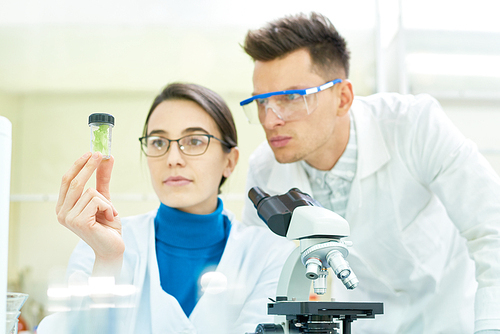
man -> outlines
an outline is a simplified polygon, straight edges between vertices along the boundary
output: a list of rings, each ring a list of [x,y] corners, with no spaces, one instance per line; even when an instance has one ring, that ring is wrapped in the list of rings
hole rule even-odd
[[[255,60],[253,79],[254,97],[241,102],[249,119],[262,124],[268,141],[260,145],[250,158],[247,188],[258,186],[271,195],[282,194],[294,186],[310,194],[324,206],[344,216],[350,225],[353,244],[348,260],[360,283],[356,289],[348,291],[341,286],[335,286],[333,294],[338,301],[384,301],[384,315],[372,320],[357,321],[352,325],[357,333],[500,333],[500,180],[473,143],[467,140],[446,117],[437,101],[426,95],[379,94],[363,98],[355,97],[349,80],[349,54],[345,42],[326,17],[313,13],[309,16],[301,15],[283,18],[247,34],[243,49]],[[247,199],[241,220],[248,224],[262,224],[252,203]]]

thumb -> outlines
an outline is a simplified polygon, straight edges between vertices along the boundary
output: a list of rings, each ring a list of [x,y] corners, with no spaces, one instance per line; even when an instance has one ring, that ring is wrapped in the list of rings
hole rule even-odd
[[[110,187],[111,173],[113,168],[114,160],[113,156],[109,156],[111,158],[103,160],[98,167],[96,173],[96,190],[103,195],[106,199],[110,200]]]

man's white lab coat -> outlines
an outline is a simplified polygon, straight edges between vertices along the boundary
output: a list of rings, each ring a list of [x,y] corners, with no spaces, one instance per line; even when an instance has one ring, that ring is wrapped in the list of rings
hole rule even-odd
[[[132,301],[134,308],[127,311],[114,309],[119,318],[112,328],[101,328],[103,334],[116,333],[146,334],[181,333],[238,333],[253,332],[259,323],[274,322],[273,317],[267,315],[268,297],[275,298],[277,282],[284,262],[296,245],[275,235],[266,227],[246,226],[234,220],[231,213],[223,211],[232,221],[231,231],[222,258],[216,270],[215,279],[210,283],[188,318],[174,297],[161,289],[155,246],[154,221],[156,211],[147,214],[123,219],[123,236],[126,246],[120,284],[132,284],[139,290]],[[79,312],[60,312],[45,318],[38,327],[38,334],[71,333],[91,333],[78,329],[91,328],[92,322],[98,321],[96,310],[81,306]],[[91,274],[94,261],[94,253],[90,247],[81,241],[71,256],[68,271],[70,282],[85,280]],[[179,275],[183,274],[182,268],[179,268]],[[96,333],[94,328],[92,334]]]
[[[453,126],[436,101],[427,95],[403,96],[396,94],[379,94],[368,97],[356,98],[351,109],[356,127],[358,150],[357,172],[351,188],[346,216],[351,228],[352,247],[348,260],[359,280],[359,287],[349,292],[334,277],[334,295],[338,301],[384,301],[384,315],[368,320],[358,320],[353,325],[353,331],[363,333],[454,333],[472,333],[474,329],[500,328],[500,179],[474,145]],[[271,195],[282,194],[294,187],[312,195],[309,179],[300,163],[279,164],[267,143],[263,143],[251,156],[246,189],[257,185]],[[247,224],[261,224],[247,199],[242,221]]]

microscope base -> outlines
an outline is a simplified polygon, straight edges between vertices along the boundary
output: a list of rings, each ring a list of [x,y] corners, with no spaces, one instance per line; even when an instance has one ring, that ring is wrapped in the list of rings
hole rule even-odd
[[[383,314],[383,303],[377,302],[332,302],[310,301],[303,302],[295,301],[279,301],[277,302],[268,304],[268,314],[275,315],[286,316],[287,324],[289,327],[289,333],[336,333],[334,328],[338,328],[338,324],[333,320],[342,321],[342,334],[351,334],[351,324],[354,320],[361,319],[373,318],[378,314]]]

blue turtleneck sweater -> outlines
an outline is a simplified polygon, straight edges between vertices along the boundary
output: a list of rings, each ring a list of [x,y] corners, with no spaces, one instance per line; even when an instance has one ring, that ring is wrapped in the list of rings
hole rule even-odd
[[[230,232],[231,224],[227,216],[222,215],[223,205],[219,198],[217,208],[213,213],[206,215],[199,215],[187,213],[161,204],[155,219],[155,236],[156,252],[162,289],[176,298],[185,313],[189,317],[201,295],[199,280],[204,272],[215,270],[221,258]]]

